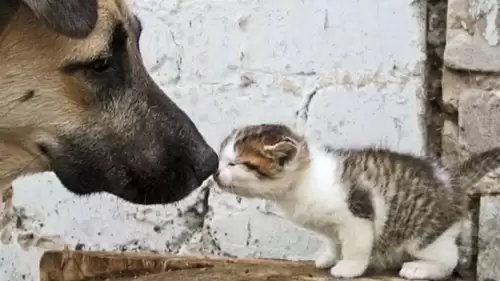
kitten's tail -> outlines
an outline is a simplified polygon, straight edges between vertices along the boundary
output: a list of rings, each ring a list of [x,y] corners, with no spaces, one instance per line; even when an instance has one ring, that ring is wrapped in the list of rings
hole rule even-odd
[[[457,178],[459,182],[459,184],[463,189],[468,190],[471,188],[487,174],[499,168],[500,168],[500,147],[492,149],[480,153],[474,154],[465,161],[458,165],[457,169],[455,169]]]

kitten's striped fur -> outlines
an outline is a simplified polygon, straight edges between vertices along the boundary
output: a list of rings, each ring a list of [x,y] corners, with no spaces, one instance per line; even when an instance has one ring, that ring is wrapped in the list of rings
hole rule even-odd
[[[263,124],[235,129],[221,144],[219,171],[213,177],[223,190],[251,198],[256,197],[275,201],[290,220],[325,237],[327,243],[325,251],[316,261],[317,267],[330,268],[332,275],[339,277],[355,277],[363,274],[369,265],[376,268],[401,267],[400,276],[410,279],[441,279],[450,276],[458,261],[458,249],[456,242],[462,222],[467,213],[467,189],[489,172],[500,166],[500,148],[490,150],[474,156],[456,167],[448,168],[433,160],[383,149],[370,148],[360,149],[337,149],[327,146],[314,146],[285,125]]]

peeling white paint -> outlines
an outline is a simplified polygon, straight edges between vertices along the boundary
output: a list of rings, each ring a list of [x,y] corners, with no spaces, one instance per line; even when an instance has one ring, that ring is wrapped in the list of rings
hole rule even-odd
[[[483,30],[480,30],[482,35],[490,46],[497,46],[500,42],[500,36],[499,36],[497,23],[498,19],[500,6],[498,0],[476,0],[471,2],[469,11],[472,17],[477,21],[484,18],[485,26]]]
[[[419,153],[424,147],[419,117],[423,109],[421,93],[423,88],[423,74],[421,70],[425,56],[424,21],[425,1],[408,2],[397,0],[374,1],[362,0],[347,2],[343,0],[226,0],[135,0],[134,5],[146,28],[140,42],[145,61],[154,78],[163,88],[193,119],[212,146],[216,147],[234,126],[263,122],[281,122],[299,127],[304,133],[337,145],[363,145],[384,143],[391,148]],[[202,190],[176,205],[160,207],[134,206],[109,195],[98,195],[86,198],[77,198],[66,191],[51,173],[17,179],[14,191],[14,206],[25,209],[32,224],[24,228],[38,236],[52,236],[72,247],[94,250],[152,250],[161,252],[188,253],[204,252],[234,256],[255,256],[310,260],[321,243],[317,237],[282,219],[273,207],[259,201],[245,200],[213,190],[210,195],[210,208],[205,217],[198,215],[191,206],[201,208]],[[36,268],[39,249],[21,250],[15,245],[0,246],[0,280],[37,280]]]

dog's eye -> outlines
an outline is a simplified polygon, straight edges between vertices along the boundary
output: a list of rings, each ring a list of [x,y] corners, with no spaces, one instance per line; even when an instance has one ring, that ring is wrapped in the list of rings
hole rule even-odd
[[[40,143],[36,144],[39,151],[42,155],[48,156],[49,154],[49,148],[44,144],[43,144]]]
[[[110,64],[110,62],[108,58],[102,58],[104,59],[99,59],[92,62],[91,61],[90,67],[92,70],[98,73],[104,72],[105,71],[109,68]]]

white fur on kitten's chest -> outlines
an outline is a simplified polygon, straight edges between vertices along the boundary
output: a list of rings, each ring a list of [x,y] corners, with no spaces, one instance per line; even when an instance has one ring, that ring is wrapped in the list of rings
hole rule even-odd
[[[346,198],[346,190],[343,186],[340,178],[339,163],[338,159],[334,156],[320,150],[311,150],[311,162],[309,168],[303,173],[295,184],[293,191],[284,198],[279,201],[279,205],[287,217],[296,223],[305,227],[325,234],[330,233],[339,225],[347,223],[347,221],[352,215],[348,209]]]

